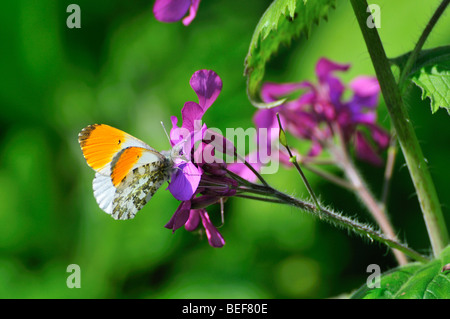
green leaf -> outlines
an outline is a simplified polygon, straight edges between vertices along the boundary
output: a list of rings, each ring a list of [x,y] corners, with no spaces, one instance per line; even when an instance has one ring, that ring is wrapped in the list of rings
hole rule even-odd
[[[336,0],[316,0],[312,1],[302,0],[274,0],[261,18],[254,32],[245,61],[245,69],[244,73],[247,77],[247,91],[249,98],[253,105],[259,108],[267,108],[274,107],[283,103],[283,101],[278,101],[268,104],[262,102],[259,95],[262,79],[263,81],[265,70],[265,66],[273,54],[276,53],[281,44],[288,45],[294,37],[298,37],[302,34],[309,37],[313,23],[318,24],[320,19],[326,18],[330,8],[335,6]]]
[[[353,299],[450,299],[450,271],[442,269],[450,262],[450,245],[441,253],[440,257],[426,264],[414,263],[390,271],[381,276],[380,288],[368,288],[366,284],[356,291],[351,297]]]
[[[449,61],[422,68],[412,76],[412,81],[422,89],[422,100],[429,96],[431,103],[432,114],[441,108],[446,108],[448,113],[450,114],[450,61]]]
[[[422,99],[430,98],[432,113],[434,113],[441,107],[446,108],[450,115],[450,45],[421,51],[413,66],[406,76],[418,86],[422,89]],[[404,69],[411,52],[410,52],[389,61],[399,67],[402,73]]]

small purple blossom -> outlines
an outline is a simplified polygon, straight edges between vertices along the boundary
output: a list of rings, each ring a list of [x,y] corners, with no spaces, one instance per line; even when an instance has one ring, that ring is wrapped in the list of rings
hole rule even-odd
[[[178,21],[182,19],[182,23],[187,26],[192,22],[196,15],[200,2],[200,0],[156,0],[153,8],[153,12],[157,20],[168,23]],[[189,14],[187,17],[186,15],[189,10]]]
[[[227,150],[234,148],[224,137],[217,134],[212,134],[207,128],[205,124],[201,125],[202,116],[218,97],[222,88],[222,81],[216,73],[210,70],[199,70],[192,75],[190,85],[197,95],[199,102],[186,102],[181,112],[182,116],[182,127],[177,126],[178,119],[174,115],[171,119],[173,126],[170,133],[171,144],[175,148],[179,148],[181,152],[181,158],[175,161],[175,171],[169,184],[169,190],[181,203],[165,227],[174,231],[183,226],[190,231],[196,229],[201,219],[211,247],[222,247],[225,243],[224,239],[211,222],[205,207],[219,202],[224,198],[232,196],[236,193],[237,182],[226,176],[226,164],[208,161],[204,159],[214,156],[216,147]]]

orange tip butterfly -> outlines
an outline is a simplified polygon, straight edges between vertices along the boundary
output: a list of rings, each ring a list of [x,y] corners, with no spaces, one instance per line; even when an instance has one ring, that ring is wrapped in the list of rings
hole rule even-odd
[[[78,140],[87,163],[96,173],[93,182],[93,189],[96,200],[101,209],[116,219],[124,220],[133,218],[140,209],[148,202],[163,183],[170,180],[174,165],[173,160],[174,154],[179,153],[179,148],[173,148],[172,152],[168,151],[159,152],[140,140],[120,130],[104,124],[93,124],[82,129],[78,136]]]

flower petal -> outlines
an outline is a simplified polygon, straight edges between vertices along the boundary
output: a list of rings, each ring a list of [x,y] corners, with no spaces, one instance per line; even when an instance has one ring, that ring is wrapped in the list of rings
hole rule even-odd
[[[354,105],[356,104],[360,106],[360,108],[364,106],[364,107],[375,108],[378,104],[378,100],[380,91],[380,87],[378,81],[376,77],[364,76],[359,76],[353,80],[350,84],[350,88],[354,91],[354,95],[352,101],[349,103]]]
[[[328,91],[329,99],[333,107],[333,109],[339,110],[341,106],[341,98],[345,88],[344,84],[337,78],[332,76],[328,76],[326,79],[326,83],[328,87]]]
[[[330,76],[333,71],[345,71],[349,69],[350,65],[348,64],[339,64],[325,58],[320,58],[317,64],[316,65],[316,70],[315,70],[321,84],[325,83],[326,81]]]
[[[234,156],[236,149],[233,142],[229,140],[219,133],[212,129],[207,129],[207,131],[205,132],[203,140],[214,147],[214,152],[218,152],[229,156]]]
[[[183,18],[183,17],[187,12],[191,4],[191,0],[156,0],[153,9],[154,14],[156,19],[162,22],[173,22],[178,21]]]
[[[253,117],[253,123],[254,121],[256,127],[259,128],[269,128],[277,126],[276,110],[272,109],[259,109],[255,114]]]
[[[188,231],[193,231],[198,227],[200,220],[200,215],[197,209],[191,209],[190,212],[189,218],[185,224],[185,229]]]
[[[202,220],[203,225],[205,229],[209,244],[213,247],[219,248],[224,246],[225,242],[221,234],[211,222],[209,218],[207,211],[203,209],[198,211]]]
[[[192,22],[196,15],[200,2],[200,0],[192,0],[191,7],[190,5],[189,11],[189,15],[182,20],[182,22],[185,26],[189,25]]]
[[[198,97],[199,101],[199,105],[202,107],[204,112],[211,106],[216,99],[220,93],[222,88],[222,81],[218,75],[214,71],[210,70],[206,70],[202,69],[195,72],[190,80],[190,84],[192,88],[196,93]]]
[[[177,124],[178,120],[176,116],[171,116],[172,127],[170,131],[170,141],[172,146],[174,146],[182,141],[189,136],[190,132],[185,130],[185,129],[178,127]]]
[[[194,152],[193,159],[194,163],[195,163],[200,166],[206,163],[214,163],[215,159],[214,145],[208,144],[202,142],[197,148]]]
[[[170,220],[164,227],[170,229],[174,231],[186,224],[190,215],[191,202],[189,201],[183,201],[179,206],[173,215]]]
[[[195,165],[190,162],[184,162],[177,166],[176,165],[176,170],[171,179],[168,189],[177,200],[186,201],[190,199],[194,194],[199,184],[201,177],[202,173]]]
[[[190,131],[193,131],[198,129],[201,127],[195,127],[199,125],[202,117],[205,111],[200,105],[194,102],[186,102],[183,107],[181,111],[182,115],[182,126]]]

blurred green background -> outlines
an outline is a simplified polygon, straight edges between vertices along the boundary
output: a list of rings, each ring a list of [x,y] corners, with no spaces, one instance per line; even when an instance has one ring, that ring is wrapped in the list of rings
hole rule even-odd
[[[3,2],[0,14],[1,66],[0,106],[0,298],[324,298],[342,296],[366,282],[368,264],[379,264],[383,272],[396,264],[386,248],[342,231],[291,208],[233,198],[225,205],[225,224],[220,230],[227,243],[222,249],[210,248],[205,237],[181,229],[174,233],[163,227],[179,204],[163,186],[133,221],[116,221],[99,209],[92,194],[93,171],[86,165],[77,141],[77,133],[88,124],[105,123],[122,129],[160,150],[170,148],[159,122],[164,121],[169,127],[171,115],[178,115],[185,101],[197,99],[188,82],[193,72],[201,68],[214,69],[224,81],[222,93],[203,118],[209,127],[250,127],[254,109],[247,100],[243,64],[253,30],[271,0],[202,0],[196,20],[187,28],[180,23],[164,24],[156,21],[152,13],[153,0],[76,1],[81,8],[81,29],[68,29],[66,8],[72,1],[28,0]],[[341,77],[346,83],[359,74],[375,74],[348,0],[338,2],[337,8],[313,30],[309,40],[297,40],[288,48],[282,48],[268,66],[266,79],[276,81],[314,80],[314,64],[321,55],[342,63],[352,63],[352,69]],[[408,108],[430,166],[447,221],[450,203],[448,189],[450,148],[449,115],[443,110],[431,115],[429,102],[420,100],[420,90],[414,87],[409,93]],[[399,1],[381,0],[381,34],[388,56],[394,57],[412,49],[427,21],[440,1],[405,0]],[[430,254],[429,241],[411,181],[401,155],[397,158],[389,204],[391,217],[400,237],[421,253]],[[369,216],[356,198],[348,192],[308,174],[314,188],[326,203],[363,221],[371,221]],[[289,170],[281,169],[278,174],[266,177],[278,189],[304,197],[308,196],[298,176]],[[427,41],[426,48],[450,43],[450,16],[447,11]],[[357,163],[377,196],[381,190],[383,169]],[[81,289],[69,289],[66,285],[68,264],[78,264],[81,268]],[[379,109],[379,124],[390,127],[384,104]],[[207,209],[216,225],[220,223],[219,207]]]

